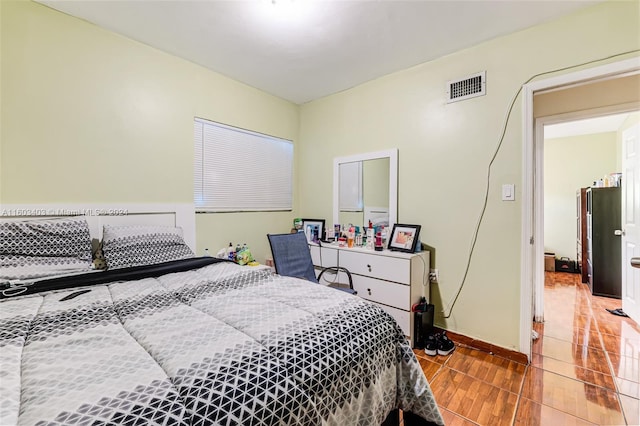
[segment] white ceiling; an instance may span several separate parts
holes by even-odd
[[[550,139],[584,135],[611,132],[617,132],[629,115],[629,113],[623,113],[587,119],[585,119],[544,126],[544,136],[545,140]]]
[[[38,0],[40,3],[198,64],[274,95],[300,104],[344,90],[362,83],[448,54],[477,44],[487,40],[557,18],[598,2],[590,0],[525,0],[415,1],[242,0],[238,1],[146,0]]]

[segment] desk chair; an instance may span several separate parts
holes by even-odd
[[[275,269],[277,274],[305,279],[314,283],[319,283],[320,279],[325,272],[334,273],[343,272],[347,275],[349,283],[349,288],[335,287],[331,287],[333,288],[347,292],[354,295],[358,293],[353,288],[352,278],[350,273],[345,267],[331,267],[323,268],[317,278],[316,277],[308,243],[304,233],[291,233],[287,234],[267,234],[268,239],[271,247]]]

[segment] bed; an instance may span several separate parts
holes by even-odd
[[[257,425],[375,425],[394,420],[393,413],[403,409],[406,424],[444,424],[424,374],[400,328],[385,311],[357,297],[299,279],[279,276],[266,269],[258,269],[212,258],[192,256],[171,232],[162,231],[162,238],[146,238],[141,245],[139,236],[150,231],[146,228],[104,229],[105,260],[116,259],[106,271],[56,270],[55,278],[47,275],[18,279],[11,273],[16,255],[16,248],[0,240],[0,424],[43,425],[96,424]],[[25,241],[43,237],[6,231],[0,221],[0,234]],[[86,241],[75,236],[79,257],[86,258]],[[63,222],[71,220],[82,228],[81,219],[62,218]],[[61,252],[60,244],[53,244],[55,253]]]

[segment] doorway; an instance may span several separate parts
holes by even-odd
[[[557,120],[568,121],[589,115],[598,116],[631,111],[640,108],[637,91],[630,90],[622,91],[618,99],[611,101],[613,92],[608,86],[614,85],[624,78],[631,77],[637,78],[640,71],[640,58],[634,58],[530,83],[523,86],[523,129],[524,133],[523,162],[521,261],[520,349],[531,358],[531,319],[542,314],[544,279],[544,244],[543,155],[543,117],[553,117]],[[584,90],[582,101],[572,107],[565,97],[565,90]],[[603,96],[593,95],[589,96],[589,89],[598,89],[605,87]],[[546,104],[542,101],[543,95],[552,100]],[[535,94],[537,104],[533,104]]]
[[[545,271],[557,271],[560,267],[560,272],[580,274],[579,282],[587,285],[592,293],[600,296],[620,298],[622,281],[621,237],[613,232],[621,228],[621,206],[622,136],[625,130],[640,121],[638,112],[615,114],[593,117],[590,111],[576,113],[578,118],[567,121],[560,117],[545,117],[540,119],[543,124],[544,155],[543,162],[543,195]],[[587,219],[593,216],[587,212],[586,200],[592,193],[596,198],[596,208],[613,214],[605,216],[601,213],[592,221],[596,226],[595,231]],[[544,320],[545,308],[543,304],[535,312],[534,319],[539,322]],[[618,199],[616,205],[602,205],[601,200],[610,204],[608,199]],[[557,262],[545,262],[551,259],[561,259]]]

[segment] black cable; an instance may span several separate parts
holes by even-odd
[[[450,318],[451,314],[466,281],[478,236],[479,230],[482,223],[488,202],[490,184],[491,168],[498,154],[503,143],[511,114],[516,101],[522,90],[523,86],[538,77],[549,74],[569,70],[578,67],[588,65],[633,53],[640,52],[640,49],[637,49],[578,64],[560,68],[536,74],[531,77],[523,83],[515,94],[508,109],[501,136],[499,142],[491,159],[488,165],[487,174],[487,182],[484,200],[478,222],[475,229],[469,254],[464,274],[462,280],[455,297],[449,309],[449,314],[442,317],[445,319]],[[441,313],[445,313],[444,308]]]

